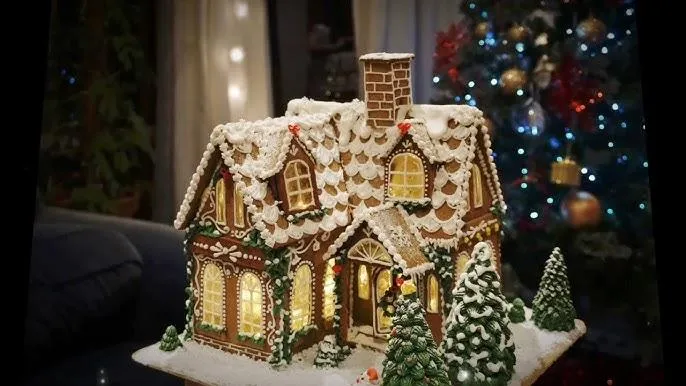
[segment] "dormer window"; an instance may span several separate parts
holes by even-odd
[[[425,186],[425,172],[422,160],[419,156],[411,153],[399,153],[392,158],[388,168],[388,197],[401,200],[418,200],[424,198]]]
[[[315,202],[310,169],[308,165],[303,160],[292,160],[286,165],[284,173],[284,183],[286,192],[288,207],[289,211],[293,212],[311,209],[315,208]]]

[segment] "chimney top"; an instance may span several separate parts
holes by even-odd
[[[389,53],[383,52],[381,53],[370,53],[360,56],[359,61],[365,61],[369,60],[372,61],[385,61],[402,60],[413,59],[415,55],[411,53]]]

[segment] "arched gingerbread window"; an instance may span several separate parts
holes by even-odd
[[[215,205],[216,209],[216,222],[225,226],[226,222],[226,188],[225,183],[223,178],[219,178],[216,183],[215,188],[216,196],[215,194],[216,201]]]
[[[392,198],[407,200],[416,200],[424,198],[425,184],[425,172],[423,163],[420,157],[411,153],[401,153],[394,156],[389,164],[388,171],[388,196]]]
[[[222,328],[224,327],[223,305],[224,297],[224,276],[221,270],[216,264],[208,263],[205,268],[203,275],[202,308],[202,319],[203,323]]]
[[[258,276],[251,272],[246,272],[241,276],[240,285],[240,309],[239,332],[244,334],[253,335],[253,336],[262,334],[262,289],[260,280]]]
[[[471,189],[470,195],[471,197],[471,203],[473,208],[479,208],[483,206],[483,198],[482,175],[480,170],[475,163],[474,165],[473,163],[471,171],[471,185],[470,183]]]
[[[292,160],[286,165],[284,173],[284,180],[289,209],[292,211],[299,211],[306,210],[315,205],[313,189],[310,170],[309,166],[302,160]]]
[[[335,259],[332,258],[327,261],[323,281],[323,318],[326,320],[330,320],[334,317],[336,295],[335,292],[335,276],[333,268],[335,264]]]
[[[234,185],[234,225],[238,228],[245,228],[245,207],[243,199],[243,195],[238,186],[239,185]]]
[[[428,313],[439,313],[440,296],[439,285],[437,278],[434,274],[430,274],[427,281],[426,288],[426,309]]]
[[[309,265],[303,264],[295,272],[293,283],[293,289],[291,303],[291,328],[293,332],[297,332],[310,324],[312,309],[312,273]]]

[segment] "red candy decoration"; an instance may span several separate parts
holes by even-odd
[[[294,136],[298,136],[300,130],[300,126],[296,124],[290,124],[289,126],[288,124],[288,129]]]
[[[404,282],[404,279],[401,277],[397,277],[395,281],[396,281],[396,285],[399,287],[401,287]]]
[[[411,126],[411,124],[406,122],[402,122],[397,125],[402,135],[406,135],[408,132]]]
[[[436,44],[433,56],[434,62],[434,71],[440,73],[448,69],[457,65],[459,57],[458,52],[463,46],[467,45],[470,39],[469,30],[464,22],[451,24],[447,31],[439,31],[436,36]]]
[[[336,276],[337,276],[342,272],[343,268],[341,265],[335,264],[332,268],[333,271]]]

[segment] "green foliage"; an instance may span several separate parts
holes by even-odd
[[[201,229],[198,225],[198,221],[196,218],[189,226],[186,230],[183,243],[184,247],[184,252],[187,261],[186,266],[186,278],[188,285],[185,290],[187,298],[185,303],[186,311],[186,319],[184,335],[184,340],[190,340],[193,335],[193,313],[196,300],[193,292],[192,281],[192,277],[194,270],[194,261],[192,253],[192,243],[194,239],[201,231]]]
[[[249,341],[253,343],[258,345],[262,345],[265,341],[265,339],[264,335],[258,334],[251,334],[239,333],[238,336],[238,340],[242,342]]]
[[[574,308],[571,298],[570,287],[567,275],[567,270],[564,258],[559,249],[555,248],[546,263],[543,275],[539,289],[533,300],[532,314],[532,318],[535,324],[540,328],[555,331],[571,331],[575,326],[576,311]]]
[[[468,385],[507,385],[513,374],[515,361],[515,349],[507,313],[508,305],[500,289],[499,279],[492,261],[492,252],[488,244],[480,242],[475,247],[470,260],[454,292],[452,307],[447,321],[446,336],[442,343],[442,347],[448,367],[448,373],[453,384]]]
[[[455,268],[453,259],[451,255],[452,249],[429,245],[424,250],[425,255],[429,261],[434,263],[435,271],[438,275],[442,289],[444,298],[443,302],[444,314],[447,315],[450,310],[450,304],[452,304],[452,290],[455,285]]]
[[[410,201],[402,201],[398,203],[407,211],[407,212],[411,214],[421,209],[428,208],[431,202],[430,200],[427,200],[422,202]]]
[[[298,213],[293,215],[288,215],[288,221],[293,224],[296,224],[307,219],[316,220],[320,219],[326,215],[330,215],[332,212],[332,208],[321,208],[323,209],[318,209],[311,211]]]
[[[274,340],[274,344],[271,348],[272,351],[269,360],[270,365],[275,368],[280,368],[291,363],[292,357],[292,344],[295,339],[299,337],[298,332],[292,335],[290,329],[290,313],[284,309],[283,299],[286,299],[291,286],[291,279],[289,276],[289,271],[291,259],[290,254],[287,248],[281,248],[275,249],[266,245],[258,230],[253,230],[243,241],[244,245],[262,250],[265,257],[265,269],[271,280],[273,287],[272,298],[274,306],[271,311],[274,319],[278,321],[279,330],[275,331],[277,336]]]
[[[201,330],[207,332],[216,333],[220,333],[226,331],[226,328],[223,326],[216,326],[202,322],[196,325],[196,329]]]
[[[415,293],[399,297],[397,304],[397,311],[393,319],[393,327],[383,362],[383,368],[382,377],[384,386],[406,386],[419,384],[441,386],[448,385],[449,381],[443,360],[425,318],[425,313]]]
[[[176,328],[172,324],[166,328],[166,329],[161,340],[160,345],[160,350],[169,352],[174,351],[178,347],[183,346],[179,338]]]
[[[510,309],[508,313],[509,318],[511,323],[523,323],[526,319],[524,306],[524,302],[520,298],[516,298],[510,305]]]

